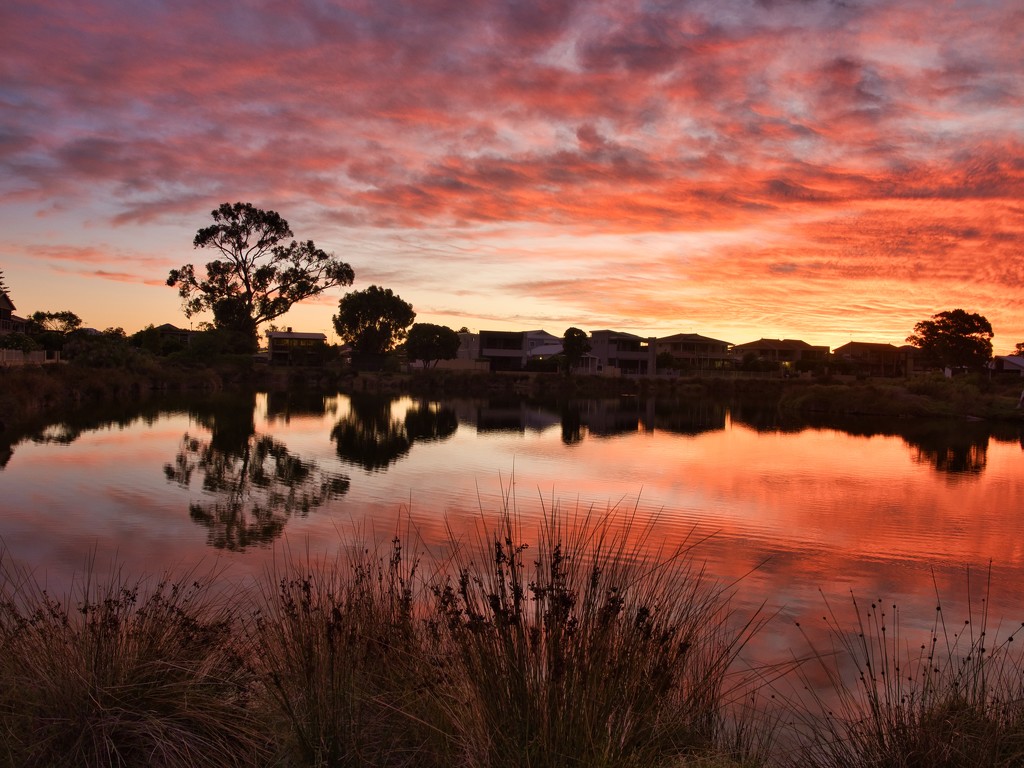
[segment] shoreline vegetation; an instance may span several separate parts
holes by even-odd
[[[124,402],[140,402],[169,393],[304,389],[328,392],[371,392],[429,397],[478,397],[516,395],[526,397],[595,398],[629,396],[750,402],[776,407],[781,414],[797,417],[846,416],[880,416],[896,418],[937,417],[1024,423],[1024,409],[1018,408],[1024,383],[1017,379],[993,380],[978,374],[947,379],[939,375],[925,375],[904,379],[796,378],[720,376],[636,377],[565,376],[553,373],[474,373],[440,370],[417,371],[409,373],[357,373],[339,368],[280,368],[254,364],[249,356],[222,356],[211,362],[147,361],[145,365],[111,368],[69,364],[0,368],[0,433],[38,424],[43,419],[79,409]]]
[[[740,584],[720,584],[703,571],[692,541],[670,551],[653,549],[653,531],[635,529],[628,514],[547,511],[535,531],[525,532],[507,495],[497,523],[468,545],[451,542],[446,555],[425,559],[409,526],[383,545],[343,540],[337,560],[283,560],[254,583],[226,585],[223,571],[134,578],[113,567],[104,579],[93,565],[66,595],[51,595],[0,549],[0,764],[15,766],[394,766],[490,768],[601,766],[608,768],[839,768],[849,766],[1015,766],[1024,761],[1024,701],[1017,630],[999,637],[985,612],[946,626],[940,608],[929,638],[901,634],[897,610],[855,604],[852,621],[827,608],[828,647],[815,649],[813,637],[786,669],[747,667],[742,651],[778,617],[742,614],[731,606]],[[802,695],[784,692],[783,678],[804,684]]]

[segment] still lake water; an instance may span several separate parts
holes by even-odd
[[[988,567],[993,575],[989,610],[1012,625],[1024,620],[1024,543],[1019,530],[1024,509],[1024,442],[1020,427],[961,422],[788,422],[760,409],[691,401],[665,402],[626,398],[547,405],[517,400],[420,401],[408,398],[259,394],[162,403],[55,425],[0,451],[0,543],[8,558],[32,569],[38,581],[59,593],[92,557],[101,573],[115,561],[133,575],[195,566],[226,567],[225,578],[244,580],[265,570],[286,549],[327,557],[355,539],[389,539],[398,528],[414,527],[424,556],[442,552],[450,536],[474,540],[479,527],[495,521],[508,494],[528,533],[544,510],[609,512],[614,520],[628,514],[651,526],[650,545],[701,539],[695,553],[715,578],[738,582],[736,604],[748,610],[764,603],[779,628],[823,613],[823,599],[848,604],[850,594],[899,603],[904,621],[928,626],[934,616],[936,586],[945,604],[966,615],[966,574],[970,568],[978,597]],[[772,629],[759,642],[759,652],[769,658],[786,653],[794,641],[792,630]]]

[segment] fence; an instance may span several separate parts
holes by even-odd
[[[59,351],[41,351],[23,352],[19,350],[0,349],[0,366],[8,366],[39,365],[57,363],[61,362]]]

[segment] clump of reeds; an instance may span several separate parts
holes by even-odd
[[[331,563],[301,563],[291,560],[275,571],[261,591],[251,626],[258,673],[267,695],[262,703],[266,720],[276,735],[277,758],[288,765],[325,766],[441,766],[450,764],[443,722],[436,722],[434,700],[442,667],[427,643],[418,616],[421,599],[417,560],[406,552],[398,536],[387,551],[355,547]]]
[[[828,679],[827,695],[815,694],[814,716],[805,718],[801,735],[803,749],[794,763],[804,766],[843,768],[850,766],[899,766],[903,768],[979,768],[1024,765],[1024,668],[1021,654],[1013,644],[1022,627],[999,636],[999,627],[991,628],[986,592],[976,615],[968,595],[969,616],[955,627],[948,626],[938,597],[934,623],[926,637],[913,640],[901,629],[898,606],[877,601],[866,607],[854,598],[854,632],[842,630],[843,622],[829,606],[825,621],[834,645],[829,650],[815,649],[814,664]]]
[[[247,714],[251,683],[245,651],[236,644],[232,614],[224,601],[213,601],[204,585],[187,577],[149,585],[144,580],[130,581],[116,571],[105,585],[86,578],[61,600],[52,596],[0,556],[0,762],[21,766],[79,765],[84,766],[237,766],[258,763],[266,742]]]
[[[458,661],[458,673],[451,681],[454,688],[447,700],[464,764],[482,766],[621,766],[670,764],[687,756],[720,754],[725,746],[724,716],[730,666],[759,623],[755,617],[734,626],[727,590],[708,579],[686,543],[670,552],[657,550],[647,532],[634,531],[630,515],[566,515],[555,509],[545,512],[535,552],[527,545],[517,518],[506,509],[498,529],[476,549],[478,560],[458,551],[452,561],[456,571],[430,586],[435,600],[430,626]],[[750,754],[750,742],[731,748]]]

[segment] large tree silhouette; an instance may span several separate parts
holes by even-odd
[[[206,263],[206,278],[198,277],[192,264],[170,271],[166,284],[178,288],[187,317],[207,310],[212,311],[217,327],[233,332],[241,344],[255,349],[259,325],[285,314],[295,303],[320,294],[329,287],[352,284],[354,273],[350,266],[315,246],[312,240],[286,242],[293,234],[286,220],[274,211],[261,210],[248,203],[224,203],[211,213],[215,223],[198,230],[193,241],[194,248],[212,248],[223,257]]]
[[[340,299],[338,314],[333,317],[333,323],[340,340],[351,345],[361,358],[380,358],[391,350],[404,339],[408,328],[415,321],[416,314],[411,305],[390,290],[372,284],[368,289],[348,293]]]
[[[906,338],[908,343],[921,349],[927,360],[938,366],[953,368],[982,369],[992,356],[992,341],[993,333],[991,325],[985,317],[976,313],[969,313],[961,308],[937,313],[930,319],[915,324],[914,333]]]

